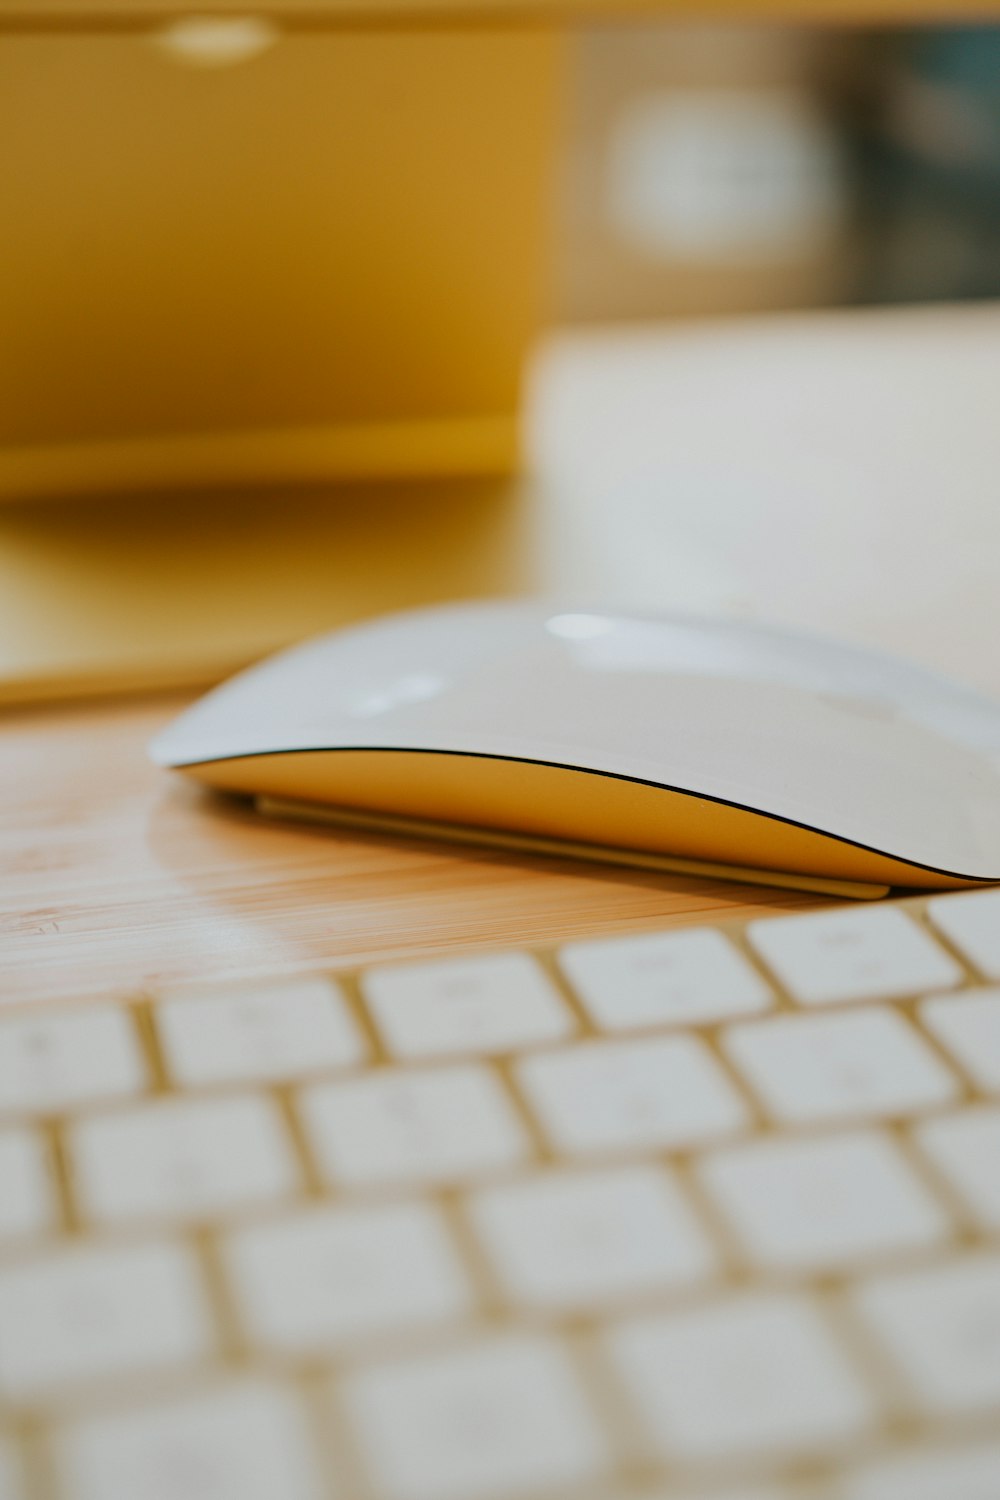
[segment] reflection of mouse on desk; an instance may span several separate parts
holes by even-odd
[[[274,657],[212,692],[155,740],[153,758],[211,785],[313,810],[318,816],[382,827],[402,826],[671,868],[733,867],[775,883],[813,883],[848,894],[877,894],[887,884],[932,887],[1000,879],[1000,706],[906,663],[812,637],[735,622],[561,610],[534,603],[485,603],[421,610],[345,630]]]

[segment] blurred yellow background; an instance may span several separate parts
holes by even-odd
[[[533,475],[521,476],[524,368],[546,332],[561,326],[656,323],[835,305],[978,299],[1000,292],[1000,26],[902,25],[937,8],[885,5],[857,26],[858,6],[839,6],[808,25],[726,19],[694,23],[610,3],[591,18],[567,4],[284,3],[255,16],[232,0],[199,17],[183,3],[0,0],[0,694],[9,698],[165,681],[205,680],[289,638],[376,610],[454,595],[544,587]]]

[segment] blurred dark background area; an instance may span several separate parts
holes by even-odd
[[[987,298],[1000,294],[1000,26],[969,25],[872,30],[660,23],[635,27],[596,27],[575,40],[559,205],[555,298],[559,319],[571,322],[707,315],[797,307]]]

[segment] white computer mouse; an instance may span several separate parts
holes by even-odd
[[[562,609],[535,602],[485,602],[410,611],[344,630],[281,653],[209,693],[153,741],[153,758],[215,787],[262,797],[509,835],[838,880],[927,887],[1000,880],[1000,705],[909,664],[863,650],[762,625],[680,616],[642,616],[601,609]]]

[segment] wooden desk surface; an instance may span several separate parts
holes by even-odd
[[[799,909],[818,904],[820,898],[710,881],[599,868],[566,860],[545,860],[265,822],[240,804],[212,798],[150,766],[143,747],[154,731],[181,707],[182,699],[165,697],[138,702],[28,710],[7,716],[0,733],[0,1003],[60,997],[128,993],[163,981],[241,974],[259,968],[292,969],[509,944],[551,943],[571,937]]]
[[[901,652],[999,696],[996,476],[1000,453],[995,394],[1000,363],[1000,305],[788,317],[695,327],[580,335],[557,340],[540,358],[529,403],[533,502],[471,505],[465,496],[379,498],[331,510],[321,598],[348,601],[353,616],[416,602],[414,578],[435,598],[536,589],[568,600],[600,599],[630,608],[679,609],[771,620]],[[0,1000],[130,990],[155,981],[563,938],[808,906],[813,898],[717,883],[264,823],[238,805],[213,802],[148,765],[144,743],[182,704],[168,697],[127,704],[21,711],[0,725]],[[123,640],[149,632],[148,593],[173,641],[192,597],[223,619],[239,585],[254,601],[273,592],[273,575],[298,581],[303,542],[292,508],[282,505],[282,547],[264,547],[255,526],[262,502],[240,499],[240,524],[207,527],[201,502],[193,501],[170,551],[162,526],[138,534],[132,516],[116,515],[107,557],[92,538],[87,591],[75,596],[57,554],[66,610],[110,620]],[[47,550],[47,513],[39,512],[35,532],[22,520],[14,555],[19,575]],[[129,577],[120,626],[105,595],[115,574]],[[10,631],[29,629],[21,596],[7,591]],[[290,634],[334,625],[291,615]]]

